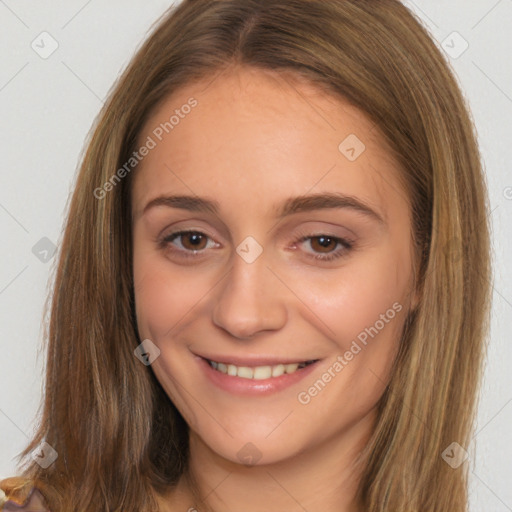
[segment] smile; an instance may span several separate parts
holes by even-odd
[[[210,360],[207,360],[210,366],[217,371],[224,374],[235,377],[239,377],[245,379],[261,380],[280,377],[285,374],[292,374],[303,368],[316,362],[312,360],[299,363],[283,364],[250,367],[248,366],[238,366]]]

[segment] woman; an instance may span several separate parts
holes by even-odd
[[[48,337],[46,389],[41,427],[23,454],[28,462],[21,476],[1,482],[7,511],[20,504],[56,511],[252,510],[421,511],[467,511],[466,451],[471,435],[489,314],[489,242],[486,191],[473,128],[461,94],[445,60],[421,24],[398,1],[227,0],[187,1],[170,11],[132,61],[101,112],[82,165],[71,204],[57,272]]]

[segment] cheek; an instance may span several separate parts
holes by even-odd
[[[178,383],[175,376],[180,373],[173,369],[173,363],[179,355],[180,345],[165,343],[166,338],[173,333],[174,328],[180,328],[180,321],[186,321],[187,314],[191,312],[198,303],[202,294],[198,283],[191,285],[191,276],[183,272],[171,272],[170,263],[152,250],[145,250],[144,246],[139,246],[134,252],[133,272],[137,322],[140,339],[150,338],[161,350],[160,356],[151,364],[151,369],[169,397],[178,409],[189,426],[197,425],[198,418],[187,393],[183,391],[183,386]]]
[[[188,425],[193,428],[198,428],[198,418],[193,403],[190,399],[190,393],[179,382],[173,375],[172,366],[169,360],[174,358],[168,351],[164,351],[161,356],[152,363],[151,368],[159,382]]]
[[[332,355],[321,372],[305,385],[299,399],[309,412],[326,410],[344,411],[346,421],[355,421],[373,409],[382,395],[389,380],[398,348],[408,306],[406,302],[408,281],[407,266],[402,266],[396,254],[379,252],[378,258],[372,258],[350,266],[350,272],[339,271],[330,281],[310,281],[298,293],[315,313],[310,320],[332,343]]]
[[[137,320],[140,336],[152,339],[159,339],[166,334],[171,333],[172,329],[182,320],[186,320],[187,315],[194,310],[200,302],[201,297],[207,293],[208,287],[188,271],[172,271],[172,264],[157,253],[141,250],[135,250],[134,259],[134,288]]]
[[[325,280],[305,279],[297,293],[314,313],[307,319],[331,342],[332,354],[325,369],[331,373],[325,376],[324,382],[333,382],[322,392],[317,404],[335,408],[342,405],[353,411],[355,417],[359,414],[364,414],[373,407],[381,396],[390,377],[392,366],[396,356],[408,306],[407,292],[410,277],[407,262],[391,245],[387,250],[381,248],[373,254],[369,253],[350,262],[347,266],[332,273],[332,278]],[[317,389],[312,389],[313,397]],[[322,390],[322,382],[318,388]]]
[[[315,318],[315,324],[327,337],[335,340],[342,348],[359,334],[380,320],[382,315],[393,319],[385,325],[400,324],[402,315],[395,315],[398,309],[405,310],[408,285],[410,277],[407,264],[397,256],[396,252],[388,251],[375,251],[375,253],[356,259],[345,267],[332,271],[329,278],[316,279],[310,278],[294,279],[297,296],[303,299],[314,314],[310,318]],[[395,303],[400,305],[392,308]]]

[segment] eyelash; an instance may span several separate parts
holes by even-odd
[[[319,234],[307,234],[301,233],[299,239],[296,243],[302,243],[310,239],[321,238],[328,238],[336,242],[337,245],[341,245],[344,248],[332,251],[325,256],[321,256],[319,252],[315,255],[308,254],[311,258],[325,262],[332,261],[346,256],[348,252],[352,250],[354,245],[352,241],[332,235],[323,233]],[[161,249],[168,249],[172,241],[182,236],[193,234],[204,236],[210,238],[203,232],[195,230],[182,230],[164,236],[158,243],[158,244]],[[189,258],[195,258],[198,252],[203,252],[206,250],[192,251],[187,249],[183,250],[179,249],[172,249],[173,252],[180,253],[180,257]]]

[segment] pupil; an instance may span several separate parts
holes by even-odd
[[[332,241],[332,239],[328,237],[319,237],[319,243],[324,247],[328,247]]]
[[[201,241],[201,235],[197,234],[189,234],[192,245],[199,245]]]

